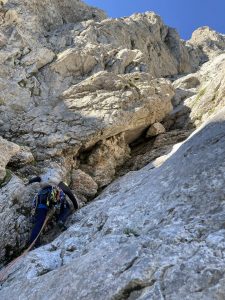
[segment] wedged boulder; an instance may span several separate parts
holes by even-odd
[[[65,106],[72,112],[80,113],[85,121],[86,130],[90,130],[90,136],[87,132],[85,137],[83,129],[81,134],[82,140],[86,139],[85,143],[87,148],[100,140],[99,134],[101,130],[101,139],[103,139],[127,131],[139,128],[145,128],[157,121],[160,121],[172,110],[171,99],[174,93],[168,80],[162,79],[153,79],[148,73],[135,73],[124,75],[117,75],[107,72],[100,72],[78,84],[73,86],[63,93],[61,98]],[[79,134],[78,132],[75,137],[78,138]]]
[[[153,123],[155,124],[151,125],[146,134],[146,137],[151,137],[156,136],[165,132],[165,128],[164,127],[161,123],[157,122],[158,123]]]
[[[94,198],[95,194],[96,195],[98,187],[97,183],[93,180],[91,176],[79,169],[77,169],[72,171],[71,180],[71,187],[76,193],[76,194],[84,196],[87,199]]]
[[[6,130],[7,126],[12,130],[16,130],[19,142],[30,146],[31,150],[37,160],[44,160],[56,157],[78,156],[80,149],[84,150],[94,146],[98,142],[124,132],[129,136],[129,132],[137,129],[141,131],[139,133],[150,125],[163,119],[172,109],[171,100],[174,93],[170,81],[163,79],[153,79],[148,73],[135,73],[123,75],[117,75],[104,71],[96,74],[71,87],[63,93],[53,109],[49,103],[45,106],[40,106],[30,109],[28,113],[19,115],[8,124],[5,122],[6,114],[3,118],[3,123],[2,129]],[[20,125],[18,129],[18,122]]]
[[[74,224],[52,243],[32,252],[13,269],[9,278],[1,287],[0,295],[2,299],[17,299],[19,294],[24,299],[51,298],[55,300],[62,291],[65,298],[82,299],[125,299],[128,295],[132,299],[157,299],[162,296],[168,299],[223,299],[225,295],[224,284],[224,276],[225,260],[223,255],[225,234],[224,227],[225,162],[221,158],[225,156],[225,109],[195,132],[166,162],[159,167],[153,169],[151,164],[139,171],[130,173],[115,182],[102,193],[95,202],[84,208],[73,217]]]
[[[6,174],[6,172],[5,168],[9,161],[11,157],[17,154],[20,150],[20,146],[19,146],[16,144],[8,141],[0,137],[0,180],[1,182],[4,178]]]
[[[125,161],[128,157],[129,159],[130,149],[125,140],[124,132],[108,139],[102,141],[96,145],[89,155],[86,162],[80,165],[80,168],[89,174],[97,184],[99,188],[106,186],[113,180],[116,172],[116,168],[122,165]]]

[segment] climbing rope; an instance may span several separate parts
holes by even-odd
[[[17,262],[29,252],[35,244],[35,243],[39,237],[46,225],[48,221],[53,215],[55,211],[53,207],[48,213],[42,226],[40,231],[35,239],[30,245],[22,254],[7,265],[0,273],[0,283],[4,282],[7,278],[8,277],[8,273],[10,270],[15,264]]]

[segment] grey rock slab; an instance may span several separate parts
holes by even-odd
[[[61,249],[62,266],[40,276],[34,274],[32,278],[28,278],[27,271],[31,266],[32,252],[18,265],[16,270],[2,286],[0,293],[2,299],[17,299],[18,291],[23,299],[56,299],[59,293],[63,294],[66,299],[122,299],[126,298],[137,299],[224,299],[224,275],[225,259],[220,244],[224,238],[224,225],[225,211],[224,200],[225,166],[224,161],[225,125],[224,108],[222,111],[196,131],[160,167],[152,169],[151,164],[139,171],[131,172],[113,183],[92,203],[73,216],[70,228],[50,244],[34,251],[33,256],[37,252],[48,255]],[[74,247],[68,247],[68,242],[73,244],[74,240]]]

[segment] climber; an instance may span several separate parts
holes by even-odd
[[[67,218],[71,212],[70,206],[66,199],[66,195],[69,197],[73,204],[75,210],[79,208],[78,202],[72,192],[69,188],[64,182],[60,181],[59,177],[47,174],[43,176],[38,176],[30,179],[27,185],[37,182],[41,183],[41,189],[38,193],[34,199],[33,207],[34,225],[31,235],[29,243],[31,244],[37,237],[44,223],[48,213],[50,209],[54,208],[56,211],[56,219],[59,226],[62,230],[66,230],[65,222]],[[40,239],[39,236],[34,246],[37,247],[40,245]]]

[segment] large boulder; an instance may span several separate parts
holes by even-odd
[[[99,140],[99,132],[101,129],[101,137],[104,138],[114,136],[120,133],[139,128],[146,128],[151,124],[164,118],[172,110],[171,100],[173,93],[170,82],[164,79],[153,79],[148,73],[135,73],[124,75],[117,75],[107,72],[100,72],[95,75],[70,88],[62,94],[62,99],[65,106],[72,112],[80,113],[85,120],[86,127],[94,138]],[[87,140],[88,132],[85,137],[82,129],[83,140],[87,139],[86,145],[96,144],[91,139]],[[92,124],[92,130],[89,129]]]
[[[152,137],[156,136],[165,132],[165,128],[164,127],[161,123],[157,122],[158,123],[153,123],[155,124],[151,125],[146,134],[146,137]]]
[[[79,195],[86,197],[85,199],[93,198],[96,195],[98,187],[97,183],[92,179],[92,177],[83,171],[79,169],[75,169],[77,170],[73,170],[72,174],[71,183],[71,188],[76,191]]]
[[[53,242],[32,252],[12,269],[8,279],[1,287],[0,295],[2,299],[18,299],[18,294],[24,299],[56,299],[59,293],[63,293],[65,298],[82,299],[158,299],[163,297],[169,299],[223,299],[225,295],[224,284],[224,276],[225,260],[223,255],[225,238],[224,223],[225,164],[223,158],[225,154],[225,109],[199,129],[170,156],[163,165],[156,168],[151,164],[139,171],[130,173],[115,182],[104,191],[96,201],[80,211],[74,218],[70,228]]]
[[[124,133],[115,136],[107,139],[96,145],[89,155],[86,161],[81,164],[80,168],[84,170],[89,174],[90,174],[93,179],[98,185],[99,189],[100,188],[107,186],[114,178],[116,172],[116,168],[124,164],[125,160],[129,158],[130,149],[126,142]]]

